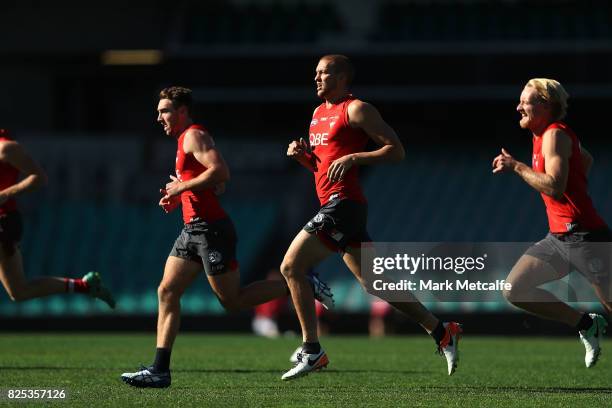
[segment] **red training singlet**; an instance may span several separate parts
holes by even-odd
[[[19,172],[16,168],[7,163],[0,162],[0,191],[1,191],[17,183]],[[0,205],[0,216],[16,210],[17,209],[16,200],[12,198]],[[12,140],[9,136],[8,132],[4,129],[0,129],[0,142],[10,141]]]
[[[556,199],[545,194],[541,193],[546,209],[551,233],[566,233],[576,230],[591,231],[603,228],[606,224],[596,211],[587,190],[587,179],[580,149],[580,143],[574,132],[564,122],[554,122],[548,126],[541,136],[533,136],[533,151],[532,166],[533,170],[539,173],[545,173],[545,162],[541,150],[544,133],[550,129],[562,129],[572,140],[572,150],[569,159],[569,168],[567,184],[562,198]]]
[[[349,154],[360,152],[364,150],[368,140],[367,134],[361,129],[352,128],[348,121],[348,107],[356,98],[350,94],[328,108],[324,101],[314,112],[309,131],[309,140],[311,148],[315,156],[316,165],[315,178],[317,195],[322,206],[328,202],[333,194],[342,199],[350,199],[362,202],[366,202],[359,182],[358,167],[354,166],[345,174],[343,180],[333,183],[327,177],[328,168],[334,160]]]
[[[183,219],[184,223],[188,223],[197,218],[208,223],[227,217],[214,192],[213,188],[209,188],[204,190],[194,191],[189,190],[181,193],[181,198]],[[179,136],[176,159],[176,172],[177,178],[181,181],[187,181],[196,177],[206,170],[207,168],[197,161],[193,154],[185,154],[183,147],[184,139],[188,130],[193,129],[207,131],[202,125],[191,125]]]

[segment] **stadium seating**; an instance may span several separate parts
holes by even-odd
[[[492,41],[545,40],[594,40],[609,39],[612,35],[612,11],[611,4],[605,0],[551,2],[547,1],[523,1],[508,2],[463,1],[455,2],[403,2],[389,1],[381,5],[379,13],[379,23],[371,36],[372,40],[380,42],[443,41],[474,41],[487,42]]]
[[[319,36],[331,32],[338,32],[341,28],[340,21],[333,7],[327,3],[298,3],[294,4],[280,3],[264,4],[255,2],[239,5],[228,2],[194,2],[187,7],[184,13],[184,26],[183,40],[185,44],[208,45],[222,43],[240,44],[245,43],[286,43],[290,42],[305,43],[316,41]]]
[[[26,255],[25,266],[26,274],[31,277],[40,275],[77,277],[90,270],[102,271],[106,283],[113,289],[119,303],[119,313],[146,314],[155,313],[157,309],[157,287],[162,275],[164,262],[176,237],[180,231],[181,220],[179,211],[166,216],[156,206],[96,205],[84,202],[67,202],[59,204],[43,204],[27,215],[23,250]],[[248,276],[253,273],[256,258],[270,237],[275,225],[276,204],[261,202],[254,204],[230,202],[223,205],[234,220],[240,240],[238,246],[238,257],[243,275]],[[100,302],[94,302],[82,296],[57,296],[15,304],[10,302],[7,296],[0,298],[0,315],[19,315],[105,313],[110,311]],[[223,310],[202,278],[184,297],[183,302],[186,313],[217,313]]]
[[[516,177],[509,175],[494,176],[490,173],[488,152],[440,152],[435,151],[412,157],[392,167],[378,166],[363,169],[362,178],[366,195],[369,199],[369,232],[376,241],[404,242],[451,241],[526,242],[540,240],[547,230],[544,208],[540,198]],[[156,288],[162,274],[164,261],[180,228],[181,221],[179,212],[165,216],[156,206],[67,201],[39,203],[26,213],[25,234],[22,248],[26,258],[25,267],[28,276],[44,275],[77,276],[89,270],[100,270],[117,295],[120,313],[151,314],[157,311]],[[258,272],[258,257],[273,247],[282,250],[288,242],[279,243],[277,234],[288,226],[278,224],[282,200],[268,201],[259,197],[252,201],[223,198],[224,205],[234,220],[239,235],[238,256],[243,276],[252,276]],[[12,316],[19,315],[109,313],[104,305],[79,296],[61,296],[14,304],[3,295],[0,299],[0,315]],[[347,311],[367,310],[369,299],[338,257],[332,257],[316,268],[333,288],[338,308]],[[606,220],[612,221],[612,196],[607,175],[612,173],[611,155],[604,151],[598,157],[590,181],[590,191],[598,209]],[[221,313],[222,309],[203,278],[184,295],[183,304],[185,313]],[[496,310],[510,307],[502,301],[487,303],[462,304],[460,310]],[[437,303],[430,305],[436,310],[454,310],[459,305]]]

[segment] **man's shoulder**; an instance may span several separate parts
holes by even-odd
[[[560,122],[552,124],[547,128],[542,137],[542,143],[543,153],[561,154],[563,156],[569,156],[571,153],[573,143],[574,145],[575,136],[569,127]]]
[[[349,122],[352,124],[361,124],[370,121],[378,119],[378,112],[376,108],[371,104],[362,100],[358,99],[353,99],[348,106],[347,111]]]
[[[546,130],[543,135],[544,140],[548,139],[555,140],[571,140],[571,137],[573,134],[572,130],[566,125],[561,123],[552,123]]]
[[[19,145],[16,141],[4,139],[5,140],[0,140],[0,155],[5,157],[8,153],[9,154],[17,149],[19,149]]]
[[[183,138],[183,148],[186,153],[190,151],[214,148],[215,144],[213,139],[209,132],[203,127],[199,126],[197,127],[191,127],[187,129],[184,133]]]

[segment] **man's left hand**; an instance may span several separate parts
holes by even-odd
[[[176,177],[171,175],[170,176],[171,181],[166,184],[166,188],[165,188],[167,196],[171,197],[179,195],[183,192],[182,186],[182,182]]]
[[[330,181],[334,182],[341,181],[353,165],[353,156],[349,154],[333,161],[329,167],[327,172],[327,176]]]

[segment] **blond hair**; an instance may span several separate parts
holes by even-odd
[[[553,117],[556,120],[561,120],[566,116],[568,104],[567,102],[569,95],[561,84],[556,80],[545,78],[535,78],[529,80],[525,87],[533,87],[536,91],[540,100],[551,105]]]

